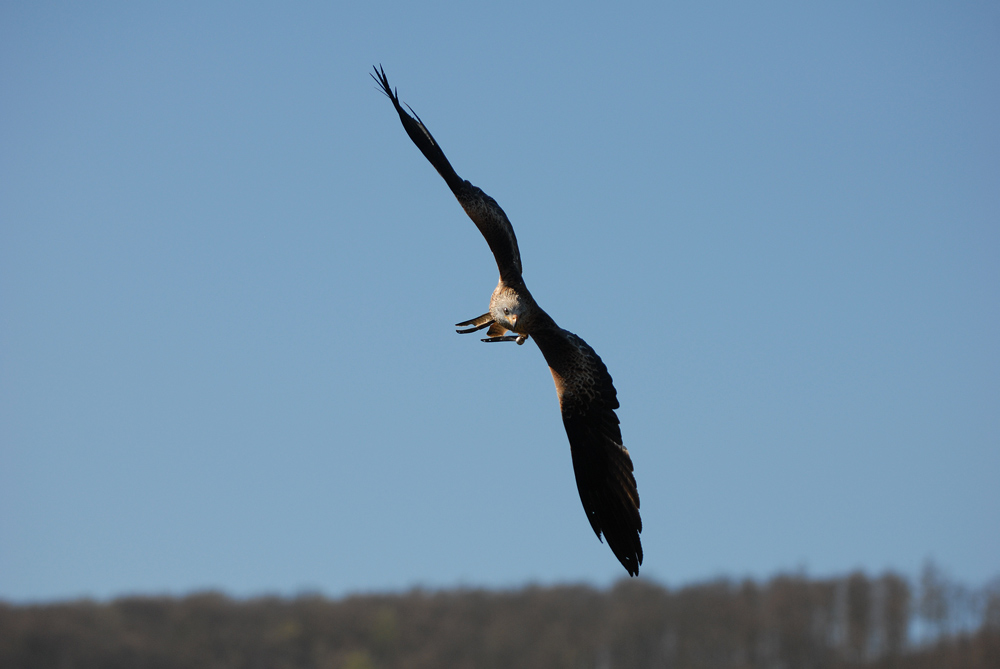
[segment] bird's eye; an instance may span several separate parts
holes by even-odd
[[[509,315],[509,309],[505,307],[503,310],[503,312],[505,315]]]

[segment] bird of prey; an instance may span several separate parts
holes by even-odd
[[[530,336],[536,342],[552,374],[568,439],[580,498],[591,526],[600,540],[602,533],[612,551],[631,576],[637,575],[643,556],[639,533],[642,528],[637,490],[630,454],[623,444],[616,410],[619,404],[612,379],[600,357],[583,339],[559,326],[535,301],[523,280],[520,254],[512,225],[496,201],[470,182],[459,177],[426,127],[410,107],[412,115],[403,109],[382,68],[377,67],[372,76],[392,103],[408,136],[445,181],[465,211],[485,238],[497,262],[500,279],[491,297],[488,313],[455,325],[463,335],[488,328],[486,342],[515,342],[522,345]]]

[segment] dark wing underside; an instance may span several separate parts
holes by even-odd
[[[639,510],[639,499],[630,456],[622,441],[618,418],[614,411],[619,405],[610,374],[598,355],[580,337],[556,327],[532,334],[552,372],[556,387],[565,428],[569,439],[578,490],[590,524],[600,539],[602,532],[609,546],[630,575],[637,575],[643,556],[639,534],[642,528]]]
[[[467,181],[459,177],[430,133],[416,114],[412,116],[403,109],[394,90],[390,86],[383,69],[377,67],[373,77],[387,97],[391,100],[409,137],[444,179],[464,209],[485,238],[496,260],[501,277],[506,281],[520,276],[522,272],[520,256],[514,231],[506,215],[495,200]]]

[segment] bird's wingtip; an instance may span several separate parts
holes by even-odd
[[[398,95],[394,93],[389,83],[383,67],[380,63],[378,66],[373,65],[373,72],[369,73],[379,86],[379,90],[391,100],[398,105]]]

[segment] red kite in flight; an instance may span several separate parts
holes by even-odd
[[[372,76],[392,103],[408,136],[442,177],[485,238],[497,262],[501,278],[491,297],[488,313],[456,325],[459,333],[466,334],[488,327],[486,342],[516,341],[520,345],[530,337],[537,343],[552,373],[569,442],[579,494],[589,521],[598,538],[603,534],[613,552],[631,576],[637,575],[643,556],[639,533],[642,528],[637,489],[629,452],[623,445],[616,409],[619,405],[610,374],[596,352],[578,336],[561,328],[535,301],[523,281],[521,260],[514,231],[506,215],[496,201],[477,187],[459,177],[430,133],[416,114],[411,115],[403,109],[383,70],[378,67]]]

